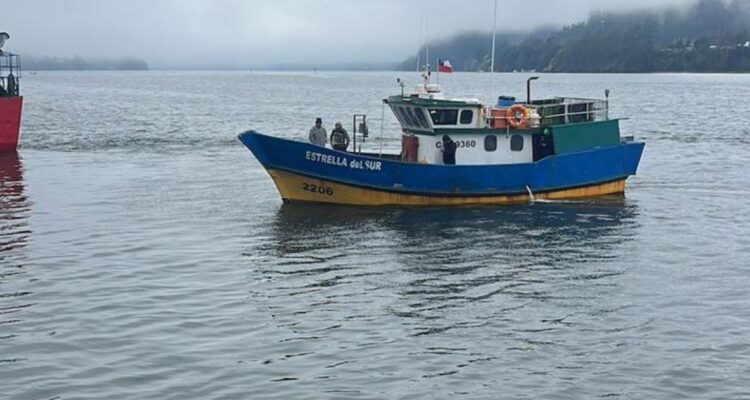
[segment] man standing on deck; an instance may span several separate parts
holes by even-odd
[[[331,134],[330,140],[332,147],[336,150],[342,151],[346,151],[350,142],[349,135],[340,122],[337,122],[334,129]]]
[[[444,135],[442,139],[443,143],[442,147],[443,157],[443,165],[455,165],[456,161],[456,152],[457,146],[453,140],[447,135]]]
[[[325,129],[322,125],[322,119],[318,117],[315,122],[315,124],[310,130],[309,135],[309,139],[311,143],[321,146],[325,147],[327,140],[327,133]]]

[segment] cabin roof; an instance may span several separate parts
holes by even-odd
[[[403,96],[398,95],[394,96],[391,96],[383,101],[387,104],[410,104],[415,106],[430,107],[452,107],[475,108],[482,108],[483,106],[481,103],[472,101],[457,100],[437,99],[423,98],[415,96]]]

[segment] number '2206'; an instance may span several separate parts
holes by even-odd
[[[331,196],[332,196],[334,192],[332,188],[314,184],[303,182],[302,185],[304,191]]]

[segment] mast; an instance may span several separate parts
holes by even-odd
[[[496,41],[496,37],[497,9],[497,0],[494,1],[493,24],[493,36],[492,40],[491,59],[492,57],[491,64],[491,73],[495,73],[495,53]]]
[[[426,52],[426,68],[429,73],[430,68],[429,63],[430,59],[429,54],[429,45],[430,41],[429,32],[429,15],[428,13],[425,17],[425,30]]]
[[[418,48],[416,66],[416,71],[420,73],[421,65],[421,48],[423,44],[423,40],[424,20],[424,15],[420,15],[420,23],[418,41]]]
[[[492,40],[491,59],[491,66],[490,75],[491,83],[490,88],[494,94],[494,83],[495,61],[496,35],[497,27],[496,29],[497,17],[497,0],[494,1],[493,24]]]

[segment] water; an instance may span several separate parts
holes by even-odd
[[[0,156],[0,396],[9,399],[193,398],[208,399],[539,399],[613,398],[618,399],[750,399],[750,202],[750,171],[747,167],[750,131],[750,75],[545,75],[535,85],[536,95],[600,96],[604,88],[612,89],[612,114],[632,118],[623,122],[624,133],[648,141],[638,176],[630,180],[626,198],[488,208],[436,209],[369,209],[282,205],[269,177],[235,137],[246,128],[286,137],[303,137],[318,115],[329,129],[337,119],[349,125],[353,112],[365,112],[371,117],[372,149],[398,147],[396,121],[386,112],[387,139],[380,141],[381,98],[396,92],[395,77],[414,78],[403,73],[42,73],[23,79],[26,101],[21,156]],[[452,94],[489,98],[488,75],[456,74],[440,78]],[[494,85],[504,93],[524,97],[524,74],[497,75]]]

